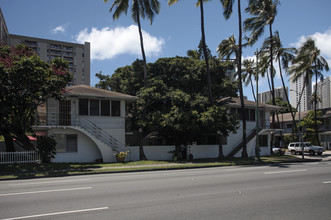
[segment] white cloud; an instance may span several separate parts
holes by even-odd
[[[93,28],[89,31],[87,28],[79,32],[79,33],[76,37],[76,41],[80,43],[89,42],[91,43],[91,58],[99,60],[111,59],[116,56],[120,54],[131,54],[141,56],[140,41],[138,30],[138,28],[135,24],[127,27],[119,27],[112,29],[106,27],[101,29]],[[161,38],[155,37],[146,32],[142,29],[144,41],[144,47],[146,56],[153,56],[158,55],[161,51],[165,41]]]
[[[322,33],[318,32],[308,36],[301,36],[296,43],[292,43],[291,45],[296,47],[300,47],[306,40],[309,37],[314,39],[316,43],[316,46],[320,49],[322,57],[323,56],[328,62],[330,66],[331,64],[331,26],[329,29]]]
[[[60,33],[64,33],[66,31],[67,25],[60,25],[56,27],[51,30],[52,33],[55,34]]]

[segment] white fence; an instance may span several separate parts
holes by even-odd
[[[34,151],[24,151],[22,152],[0,152],[0,164],[12,164],[35,163],[40,163],[41,161],[38,153]]]

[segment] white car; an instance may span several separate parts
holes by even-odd
[[[311,143],[307,142],[303,142],[304,146],[304,151],[305,153],[309,153],[312,156],[316,154],[320,155],[324,152],[324,148],[320,146],[313,146]],[[295,155],[297,153],[301,154],[302,152],[302,147],[301,142],[293,142],[288,145],[288,150],[292,153],[290,154]]]

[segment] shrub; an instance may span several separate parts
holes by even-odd
[[[54,155],[56,154],[56,142],[53,138],[45,136],[41,136],[37,138],[37,145],[36,147],[41,159],[42,163],[51,163],[51,159],[55,157]]]

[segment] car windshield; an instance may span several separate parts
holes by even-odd
[[[312,144],[310,143],[306,143],[304,144],[308,147],[312,146]]]

